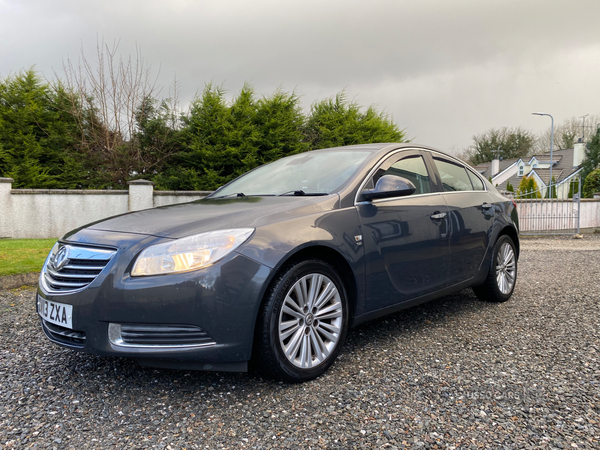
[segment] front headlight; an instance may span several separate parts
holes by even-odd
[[[204,233],[172,241],[151,246],[143,250],[137,259],[131,273],[132,276],[143,276],[176,273],[199,269],[213,264],[233,251],[248,239],[253,232],[254,228],[241,228],[237,229],[222,230]]]

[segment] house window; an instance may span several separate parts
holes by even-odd
[[[538,163],[536,161],[534,164],[533,162],[533,167],[534,169],[538,167]]]
[[[524,165],[520,165],[519,168],[519,176],[523,176],[524,174]]]

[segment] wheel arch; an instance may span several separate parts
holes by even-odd
[[[506,235],[511,238],[516,248],[516,253],[517,259],[519,258],[520,250],[520,244],[517,231],[516,231],[514,227],[507,225],[500,232],[497,237],[495,243],[502,236]]]
[[[348,313],[348,328],[352,327],[358,302],[358,289],[355,276],[350,264],[339,251],[325,245],[315,243],[315,244],[299,248],[294,252],[290,252],[285,258],[280,261],[274,269],[260,300],[260,304],[257,310],[261,309],[268,295],[281,272],[291,265],[297,262],[308,259],[319,259],[331,265],[341,278],[347,293],[349,310]],[[258,331],[258,320],[255,320],[253,338],[256,342],[256,334]]]
[[[277,265],[274,276],[273,276],[265,293],[269,292],[272,284],[277,277],[277,274],[286,267],[302,260],[311,259],[319,259],[331,265],[338,274],[344,283],[348,298],[349,308],[349,327],[352,323],[358,301],[358,290],[355,275],[350,264],[342,254],[335,249],[325,245],[319,244],[312,244],[314,245],[305,246],[290,254]],[[261,303],[265,300],[263,296]]]

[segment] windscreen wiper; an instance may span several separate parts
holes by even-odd
[[[284,196],[292,194],[292,195],[297,196],[321,196],[328,195],[328,193],[321,193],[323,192],[315,193],[307,193],[302,190],[292,190],[294,191],[290,191],[277,195],[280,196]]]
[[[212,197],[216,199],[219,198],[225,198],[234,196],[241,197],[246,197],[246,196],[243,192],[239,192],[237,193],[233,193],[221,196],[214,197]]]

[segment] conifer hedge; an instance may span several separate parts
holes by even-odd
[[[184,112],[180,112],[169,99],[160,99],[146,95],[135,104],[128,126],[119,126],[118,120],[107,120],[102,103],[69,83],[46,82],[32,69],[0,79],[0,176],[15,178],[14,186],[20,188],[125,188],[127,181],[137,178],[154,180],[157,189],[178,190],[212,190],[251,169],[284,156],[321,148],[375,142],[406,142],[406,135],[390,117],[372,107],[365,109],[347,99],[344,92],[313,104],[308,113],[304,113],[298,95],[278,90],[267,96],[259,96],[248,83],[229,102],[222,87],[209,84]]]

